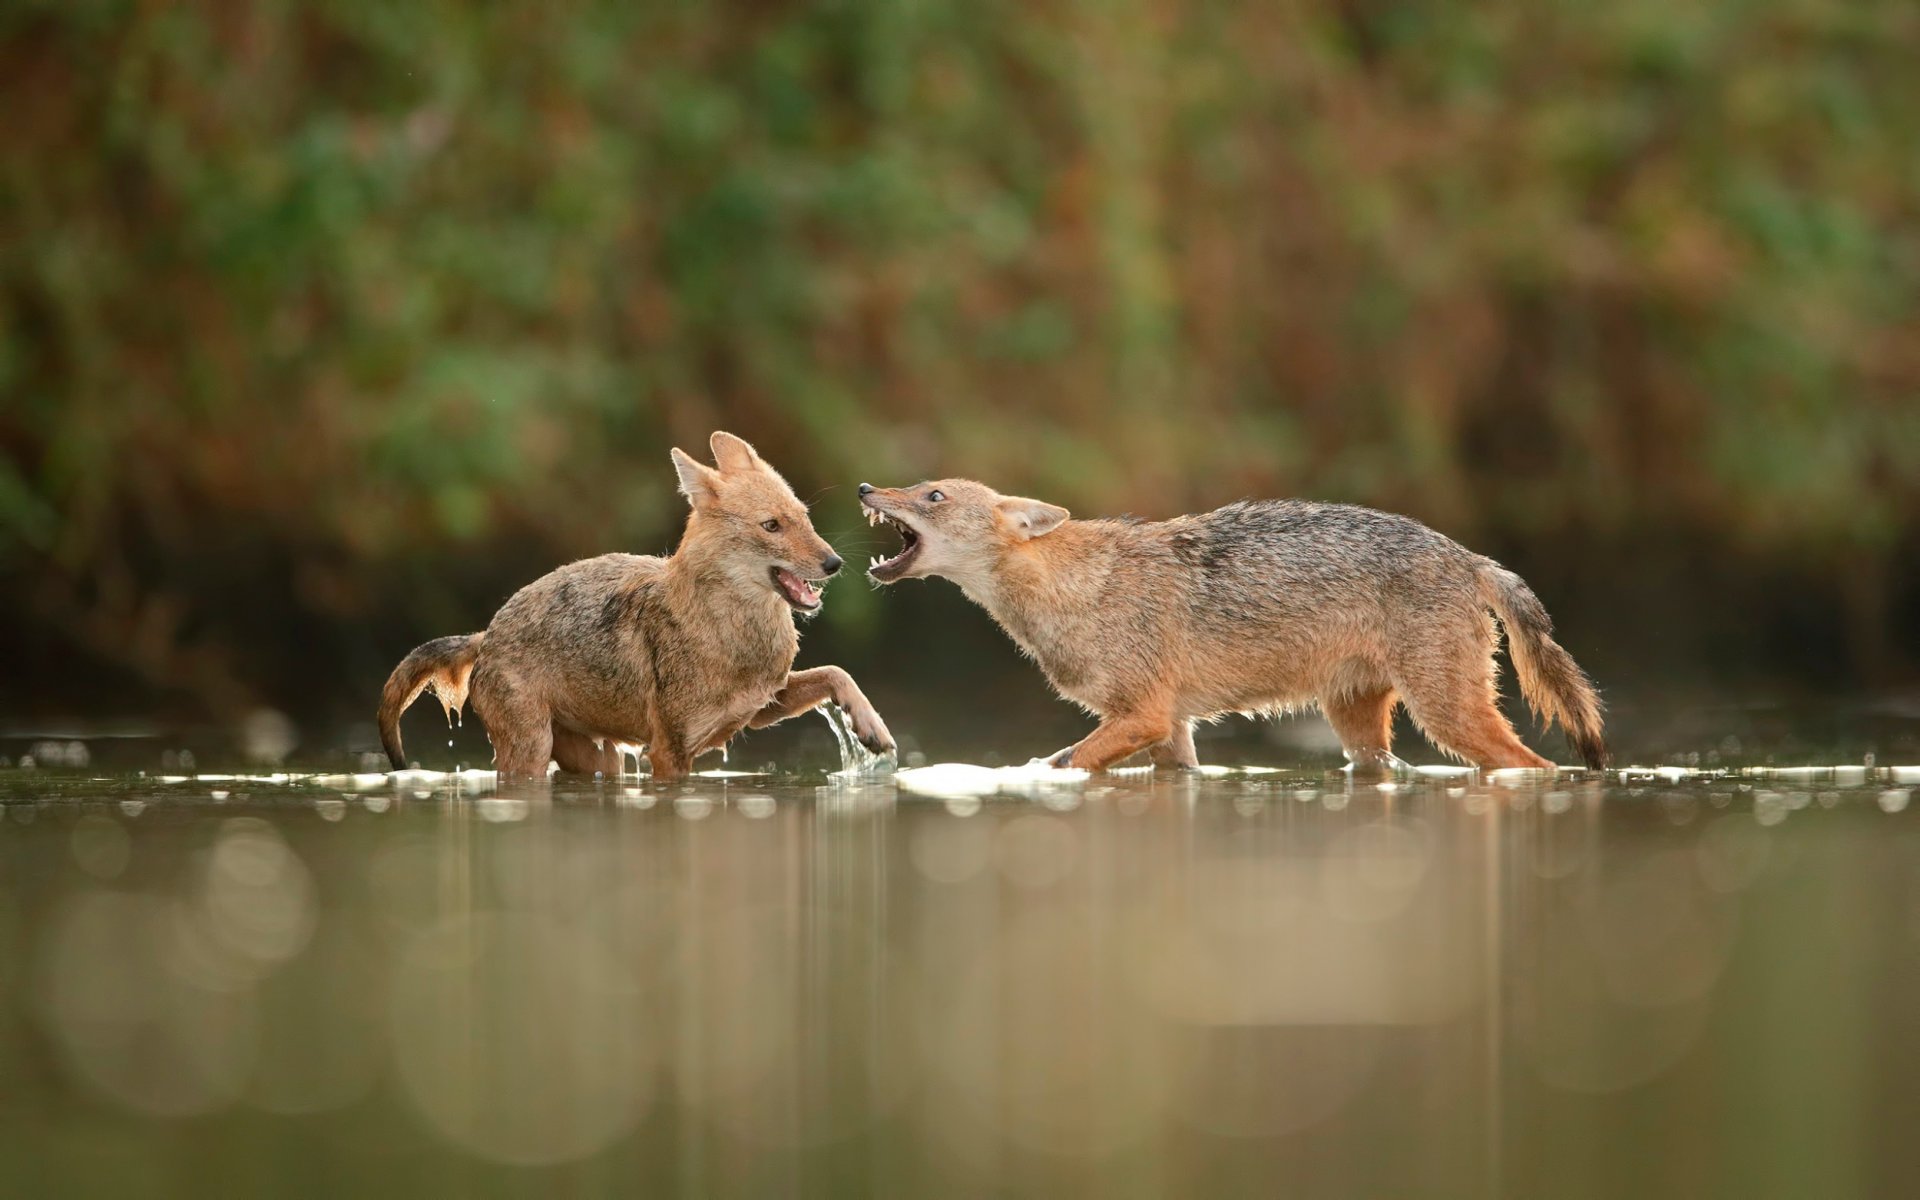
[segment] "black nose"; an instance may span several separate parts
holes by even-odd
[[[858,494],[864,496],[874,491],[874,486],[869,483],[862,482],[858,487]]]
[[[830,576],[836,574],[844,564],[841,557],[836,554],[830,556],[822,562],[822,567],[826,574]]]

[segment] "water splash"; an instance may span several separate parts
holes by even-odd
[[[826,720],[833,732],[839,747],[842,769],[831,774],[834,779],[859,779],[892,774],[897,766],[896,754],[889,752],[877,755],[866,748],[853,731],[850,717],[840,706],[829,703],[820,706],[818,710]]]

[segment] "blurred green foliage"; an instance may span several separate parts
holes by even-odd
[[[669,545],[680,518],[664,451],[724,426],[751,437],[801,486],[964,473],[1092,510],[1161,514],[1250,494],[1310,494],[1411,511],[1455,533],[1632,537],[1682,529],[1765,557],[1846,565],[1873,587],[1920,526],[1920,12],[1909,0],[1070,2],[930,0],[822,4],[293,2],[138,4],[122,0],[13,0],[0,25],[0,562],[21,611],[112,658],[218,697],[246,639],[220,635],[217,563],[273,552],[295,602],[337,621],[401,600],[431,629],[449,605],[423,563],[515,545],[547,557]]]

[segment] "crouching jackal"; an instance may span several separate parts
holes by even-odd
[[[435,639],[415,649],[393,670],[377,713],[384,745],[394,768],[406,766],[398,725],[401,713],[428,687],[453,712],[470,696],[494,744],[496,766],[503,775],[544,777],[552,760],[564,771],[613,775],[621,768],[621,746],[643,746],[656,780],[683,777],[698,754],[721,747],[741,729],[771,725],[833,700],[847,710],[855,736],[876,753],[894,749],[887,727],[846,671],[832,665],[792,672],[799,642],[793,613],[811,614],[821,607],[819,584],[839,570],[843,562],[812,528],[805,505],[744,440],[719,431],[712,436],[713,469],[674,449],[671,457],[692,511],[678,549],[668,558],[612,553],[567,565],[519,590],[500,608],[486,632]]]
[[[1402,702],[1429,738],[1445,752],[1486,768],[1552,766],[1521,743],[1496,706],[1491,609],[1502,621],[1522,692],[1539,713],[1560,722],[1584,763],[1597,768],[1606,763],[1599,699],[1587,676],[1550,636],[1551,620],[1520,577],[1411,519],[1352,506],[1290,501],[1244,502],[1166,521],[1071,520],[1065,508],[1001,494],[975,481],[946,480],[893,490],[859,485],[870,521],[898,528],[904,549],[869,569],[877,582],[945,575],[985,609],[1043,670],[1056,691],[1101,718],[1089,737],[1051,757],[1052,764],[1099,770],[1146,749],[1157,765],[1196,766],[1192,723],[1230,713],[1273,714],[1317,703],[1355,766],[1389,767],[1393,709]]]

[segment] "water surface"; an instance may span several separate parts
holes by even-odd
[[[1920,853],[1913,767],[1415,776],[1379,784],[1328,771],[1243,770],[1080,777],[960,768],[867,779],[732,774],[659,787],[640,777],[503,790],[486,773],[210,774],[199,765],[162,776],[40,766],[0,771],[0,1187],[17,1195],[865,1194],[1910,1196],[1920,1184],[1910,1130],[1920,1115]]]

